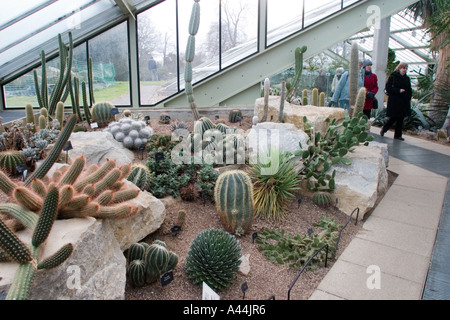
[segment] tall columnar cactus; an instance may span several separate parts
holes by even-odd
[[[59,49],[59,57],[60,61],[59,63],[60,69],[58,78],[49,97],[48,94],[48,86],[46,68],[46,60],[44,51],[41,52],[41,64],[42,68],[41,77],[41,85],[39,85],[38,77],[36,69],[33,71],[37,98],[40,107],[47,109],[50,116],[53,116],[58,102],[64,100],[63,95],[71,75],[73,56],[73,46],[72,35],[69,31],[69,47],[68,49],[62,40],[61,34],[58,35]]]
[[[359,74],[360,76],[359,63],[359,46],[358,44],[355,40],[352,44],[351,51],[350,67],[349,78],[349,95],[350,99],[349,100],[350,106],[354,106],[356,102],[356,97],[358,92]]]
[[[108,125],[110,122],[114,120],[114,117],[111,113],[111,109],[115,108],[114,107],[111,103],[107,102],[99,102],[94,105],[93,106],[91,111],[92,117],[92,121],[97,122],[100,127]]]
[[[17,167],[20,165],[25,163],[25,158],[22,152],[15,150],[6,150],[8,151],[4,151],[0,152],[0,169],[11,175],[16,174],[17,172]]]
[[[24,183],[25,186],[29,185],[35,178],[42,179],[47,173],[59,157],[62,150],[66,144],[74,128],[77,121],[77,116],[72,114],[64,128],[60,133],[56,142],[53,148],[44,160],[40,167],[33,172]]]
[[[26,104],[26,109],[25,107],[26,115],[26,121],[27,125],[28,123],[33,125],[32,132],[36,132],[36,124],[35,119],[34,112],[33,108],[31,104]]]
[[[142,164],[135,164],[131,166],[131,170],[127,178],[127,180],[132,182],[133,183],[142,190],[147,190],[149,189],[152,176],[150,171],[148,167]]]
[[[359,114],[363,112],[366,99],[366,93],[367,91],[365,87],[361,87],[358,92],[358,93],[353,111],[353,115],[352,116],[353,118],[358,117]]]
[[[6,298],[8,300],[27,300],[33,280],[37,271],[43,269],[50,269],[58,266],[66,260],[71,254],[73,250],[72,244],[67,244],[61,248],[54,254],[45,260],[38,262],[41,252],[56,218],[59,199],[59,192],[54,185],[49,187],[49,190],[44,200],[43,206],[39,216],[34,212],[23,210],[18,210],[14,204],[6,204],[0,207],[0,212],[7,212],[23,223],[28,228],[32,230],[32,238],[29,247],[24,243],[0,220],[0,247],[7,255],[10,260],[20,264]]]
[[[200,118],[195,101],[193,94],[192,79],[192,63],[194,59],[195,55],[195,35],[197,34],[200,22],[200,7],[199,0],[193,0],[195,1],[192,8],[189,26],[189,36],[185,56],[186,63],[185,68],[185,90],[187,98],[195,120],[197,120]]]
[[[243,171],[237,170],[233,170],[222,173],[217,179],[214,191],[214,197],[218,213],[224,226],[227,231],[233,234],[242,235],[246,233],[251,227],[254,216],[253,189],[253,185],[249,176]]]
[[[315,106],[319,106],[319,92],[317,88],[313,88],[312,93],[312,105]]]
[[[195,285],[200,285],[204,282],[213,289],[218,291],[223,290],[234,282],[235,275],[239,268],[241,261],[241,248],[238,240],[227,232],[222,230],[208,229],[199,233],[192,243],[186,259],[186,271],[189,278],[193,281]]]
[[[325,105],[325,93],[323,92],[321,92],[319,96],[319,105],[320,107],[324,107]]]
[[[175,268],[178,263],[178,257],[175,252],[168,250],[164,241],[156,240],[150,245],[144,242],[136,243],[131,245],[128,251],[128,267],[127,269],[132,285],[137,287],[142,286],[146,283],[153,283],[164,273]]]
[[[289,86],[289,91],[287,95],[287,101],[290,102],[296,91],[303,71],[303,56],[304,54],[307,50],[307,46],[304,46],[300,48],[296,48],[295,53],[295,70],[296,72],[294,77],[292,81]]]
[[[307,89],[303,89],[302,92],[302,105],[308,105],[308,91]]]
[[[93,104],[95,104],[94,88],[94,84],[93,67],[93,62],[91,57],[89,57],[88,62],[88,77],[89,89],[89,93],[92,105]]]
[[[286,82],[284,79],[281,83],[281,88],[280,105],[279,117],[278,121],[281,123],[283,122],[284,112],[285,101],[286,95]]]
[[[264,81],[264,111],[263,116],[260,121],[261,123],[267,121],[269,104],[270,86],[270,79],[268,78],[267,77]]]

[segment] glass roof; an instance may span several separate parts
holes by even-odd
[[[406,9],[391,17],[391,32],[389,44],[389,48],[395,51],[396,55],[396,60],[408,63],[409,67],[408,72],[413,79],[420,73],[424,74],[428,65],[436,64],[436,58],[429,48],[430,40],[429,36],[421,27],[423,22],[420,18],[415,21],[413,16],[410,10]],[[373,46],[374,26],[371,29],[357,34],[347,41],[358,41],[361,50],[370,56],[372,56]]]
[[[2,14],[0,18],[0,79],[8,78],[11,74],[35,64],[40,51],[44,50],[47,55],[57,51],[58,42],[54,40],[58,34],[62,34],[64,41],[68,41],[67,33],[72,31],[74,42],[80,42],[91,34],[107,28],[125,19],[129,13],[123,11],[119,5],[127,1],[127,5],[132,8],[143,7],[159,1],[150,0],[19,0],[13,1],[2,1]]]

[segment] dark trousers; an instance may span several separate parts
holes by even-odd
[[[371,118],[371,114],[372,110],[363,110],[364,116],[365,114],[368,118],[369,120]]]
[[[391,127],[394,123],[396,123],[395,127],[395,131],[394,138],[400,138],[402,137],[403,121],[404,117],[390,117],[387,123],[382,127],[383,132],[387,132]]]

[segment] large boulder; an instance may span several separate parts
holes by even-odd
[[[346,157],[352,161],[352,165],[348,166],[341,164],[337,164],[330,169],[330,173],[336,169],[336,188],[332,195],[333,203],[337,203],[337,208],[349,215],[357,208],[361,211],[359,216],[361,219],[374,208],[379,197],[386,193],[388,185],[388,181],[387,166],[385,156],[387,153],[387,145],[376,143],[370,143],[369,146],[360,146],[356,147],[354,152],[349,153]]]
[[[257,145],[259,149],[265,151],[272,147],[278,147],[281,152],[289,152],[293,153],[298,150],[302,149],[306,149],[309,138],[305,132],[297,128],[294,124],[288,123],[283,123],[265,122],[263,123],[259,123],[247,132],[246,141],[248,147],[255,148]],[[302,148],[299,147],[301,143]]]
[[[290,123],[295,125],[298,129],[303,130],[305,129],[303,119],[306,115],[308,121],[312,124],[316,132],[320,132],[324,134],[328,128],[327,119],[331,120],[335,119],[339,121],[345,119],[345,110],[340,108],[321,107],[296,105],[285,102],[283,119],[284,123]],[[280,107],[280,96],[270,96],[269,99],[267,121],[278,122]],[[261,119],[264,114],[264,98],[260,98],[255,101],[254,115]]]
[[[102,221],[94,218],[56,220],[43,250],[41,260],[51,255],[64,245],[71,242],[74,247],[73,253],[63,264],[56,268],[48,270],[39,270],[36,274],[30,293],[29,299],[34,300],[107,300],[124,299],[126,279],[126,260],[114,235],[111,228],[106,227]],[[0,281],[0,291],[7,292],[13,280],[18,264],[14,263],[1,263],[2,277]],[[28,229],[17,234],[26,243],[30,243],[31,233]]]
[[[107,228],[111,228],[119,244],[122,251],[126,250],[134,243],[140,242],[140,241],[160,228],[166,217],[166,211],[165,206],[162,201],[153,196],[152,194],[146,191],[140,191],[138,197],[127,202],[131,205],[138,205],[140,213],[136,216],[124,219],[105,219],[104,223]],[[125,180],[126,188],[134,188],[138,189],[132,182]]]
[[[133,162],[134,158],[134,153],[130,150],[124,147],[123,144],[115,140],[112,134],[108,132],[96,131],[92,132],[77,132],[71,134],[70,139],[73,149],[68,152],[69,158],[74,159],[79,156],[84,155],[86,158],[87,164],[102,164],[105,162],[106,158],[116,160],[117,166]]]

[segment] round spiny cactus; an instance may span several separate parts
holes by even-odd
[[[8,174],[12,175],[17,173],[17,166],[18,166],[25,163],[25,156],[20,151],[14,150],[8,150],[6,151],[0,152],[0,169],[2,170]]]
[[[238,241],[235,237],[223,230],[208,229],[199,233],[192,243],[186,259],[186,271],[189,278],[193,280],[194,284],[200,285],[204,282],[214,290],[222,290],[229,286],[234,281],[234,277],[240,266],[241,248]]]
[[[132,182],[133,183],[142,190],[149,190],[152,175],[148,167],[142,164],[134,164],[131,168],[130,174],[128,175],[127,180]]]
[[[93,119],[91,119],[95,122],[97,122],[100,127],[107,125],[109,123],[114,120],[114,115],[111,114],[111,109],[115,108],[113,107],[115,106],[108,102],[99,102],[95,104],[94,104],[92,108],[91,112]]]
[[[143,260],[136,259],[136,260],[131,261],[128,268],[128,272],[132,285],[136,287],[140,287],[144,285],[145,283],[145,273],[146,268],[145,264]]]
[[[315,192],[313,196],[313,202],[318,205],[321,206],[327,206],[331,204],[331,197],[330,193],[326,192]]]

